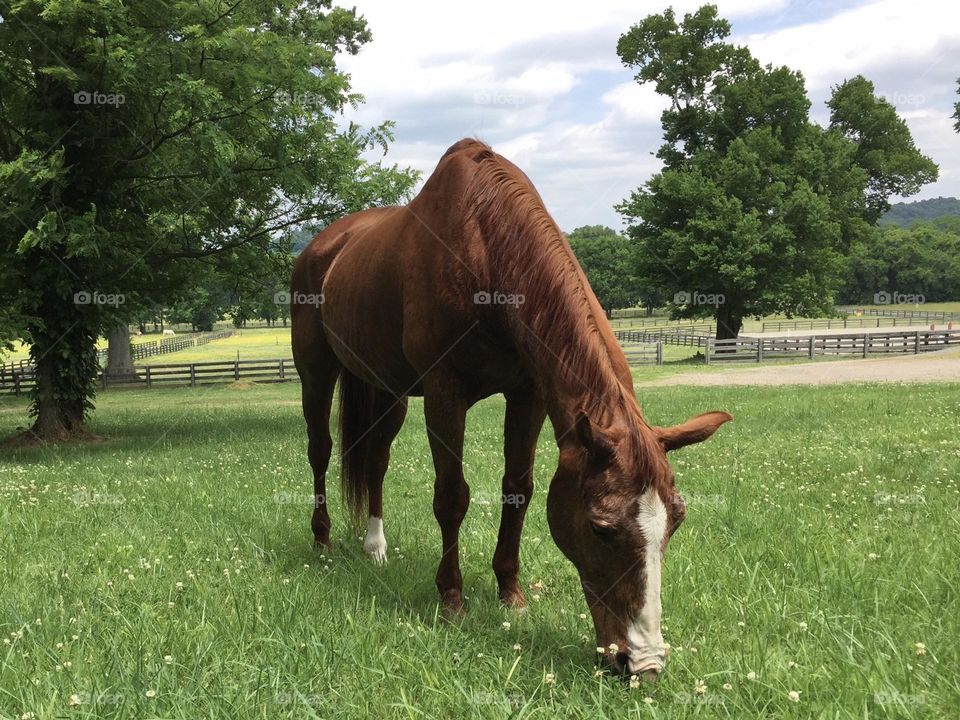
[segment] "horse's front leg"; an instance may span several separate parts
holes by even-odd
[[[467,404],[457,395],[455,383],[448,378],[445,382],[424,383],[424,410],[429,441],[436,474],[433,508],[442,535],[442,554],[436,577],[436,584],[441,597],[444,615],[448,618],[463,615],[462,575],[460,570],[458,543],[459,529],[469,506],[470,491],[463,475],[462,455]]]
[[[534,489],[533,472],[536,445],[545,417],[545,410],[532,384],[507,392],[504,432],[504,447],[505,469],[502,483],[501,520],[497,544],[493,559],[493,569],[497,579],[500,599],[505,605],[513,607],[524,607],[526,603],[518,578],[519,568],[519,549],[525,514]]]

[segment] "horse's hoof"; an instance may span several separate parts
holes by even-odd
[[[450,621],[459,620],[465,616],[465,612],[462,601],[461,593],[455,589],[444,594],[442,598],[442,608],[441,613],[444,619]]]
[[[377,547],[369,549],[365,547],[365,550],[369,556],[377,566],[384,566],[387,562],[386,547]]]
[[[500,595],[500,600],[502,605],[507,608],[519,611],[524,611],[527,607],[527,602],[523,593],[519,589],[503,592]]]

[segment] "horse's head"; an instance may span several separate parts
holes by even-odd
[[[668,540],[685,516],[685,504],[676,487],[665,452],[709,438],[719,426],[733,417],[723,412],[709,412],[671,428],[651,428],[639,421],[636,428],[595,428],[584,412],[576,418],[577,442],[563,444],[559,466],[548,496],[548,516],[551,532],[559,548],[576,566],[594,622],[598,650],[609,667],[621,674],[641,674],[652,680],[664,667],[667,649],[661,633],[660,568]],[[639,453],[635,434],[631,442],[630,432],[640,433]]]

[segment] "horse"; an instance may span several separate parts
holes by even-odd
[[[342,498],[358,524],[368,520],[362,548],[378,563],[386,560],[382,487],[392,442],[404,422],[409,396],[421,396],[435,473],[433,511],[441,532],[442,552],[435,580],[445,618],[464,614],[457,536],[471,496],[462,468],[465,415],[474,403],[497,392],[505,396],[503,498],[501,521],[492,563],[502,604],[521,609],[526,602],[518,577],[521,532],[532,492],[535,447],[546,416],[551,420],[560,458],[546,498],[548,523],[554,542],[576,568],[594,624],[598,649],[611,672],[655,678],[664,668],[667,650],[661,632],[661,565],[668,540],[686,513],[665,453],[707,438],[732,417],[723,411],[708,412],[673,427],[649,426],[640,410],[627,360],[569,245],[526,174],[478,139],[463,139],[448,149],[416,197],[405,206],[373,208],[340,218],[321,231],[300,254],[293,267],[290,291],[293,355],[302,383],[302,406],[308,434],[307,452],[314,478],[313,537],[318,547],[331,548],[325,481],[332,448],[329,420],[337,382],[340,388],[339,417]]]

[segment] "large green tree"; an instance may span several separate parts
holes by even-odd
[[[876,96],[873,83],[859,75],[835,87],[827,104],[831,111],[830,126],[837,129],[856,144],[855,162],[867,171],[869,179],[867,191],[867,220],[874,224],[890,209],[889,196],[894,195],[909,196],[915,194],[922,186],[937,179],[938,169],[935,163],[917,150],[905,121],[897,115],[895,107],[884,99]]]
[[[209,0],[122,3],[108,0],[20,0],[0,7],[0,297],[13,321],[0,319],[0,332],[19,334],[31,344],[38,382],[33,401],[34,435],[53,440],[81,431],[92,404],[97,366],[94,344],[99,333],[116,325],[125,305],[139,308],[172,303],[190,288],[202,262],[224,273],[253,268],[278,250],[275,239],[286,229],[307,222],[323,224],[348,211],[403,198],[415,182],[412,173],[364,161],[363,153],[390,140],[389,124],[365,131],[337,117],[345,107],[361,101],[336,63],[337,54],[354,52],[371,38],[364,20],[353,11],[335,7],[327,0],[253,0],[231,3]]]
[[[774,313],[813,315],[829,310],[845,272],[845,256],[851,246],[867,237],[876,207],[882,207],[892,187],[908,190],[929,176],[929,162],[918,161],[908,132],[889,146],[880,141],[892,121],[886,107],[862,98],[847,101],[847,96],[866,87],[859,81],[843,88],[840,106],[871,108],[882,122],[858,124],[844,113],[826,129],[809,121],[809,103],[801,74],[784,67],[762,66],[747,50],[724,41],[731,29],[710,4],[678,21],[672,10],[645,18],[620,38],[617,51],[624,64],[637,70],[636,81],[654,83],[657,91],[671,100],[662,117],[665,142],[658,152],[664,169],[617,207],[630,222],[629,233],[638,245],[638,277],[674,300],[671,308],[674,317],[716,317],[718,338],[737,337],[744,317]],[[877,160],[868,168],[859,163],[863,154]],[[894,181],[884,174],[893,165],[899,174]],[[922,169],[912,175],[904,158]]]
[[[613,309],[635,306],[641,298],[643,292],[636,280],[633,254],[629,239],[607,226],[581,226],[567,235],[570,245],[602,307],[609,315]]]

